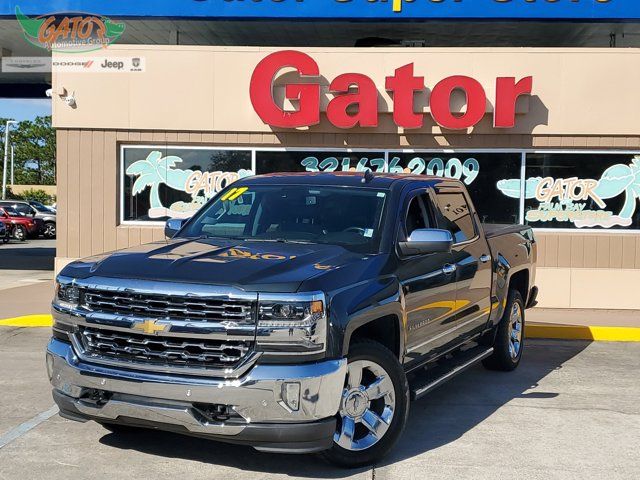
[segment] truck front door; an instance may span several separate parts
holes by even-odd
[[[433,253],[423,255],[399,256],[398,276],[401,284],[404,297],[406,316],[406,363],[423,361],[430,352],[441,323],[450,320],[455,313],[454,309],[456,300],[455,271],[453,267],[453,255],[449,253]],[[399,241],[405,240],[414,230],[426,228],[435,228],[435,222],[427,188],[412,190],[405,196],[398,233]]]

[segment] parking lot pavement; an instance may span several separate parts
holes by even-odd
[[[24,242],[12,241],[6,244],[0,244],[0,319],[12,318],[30,315],[48,314],[50,310],[50,303],[53,293],[53,274],[55,251],[55,240],[37,239]]]
[[[50,328],[22,328],[0,327],[0,436],[10,429],[32,418],[39,413],[46,410],[53,404],[49,392],[49,385],[45,369],[43,369],[44,353],[50,334]],[[0,461],[0,479],[3,479],[2,474],[3,468]]]
[[[39,478],[56,479],[78,478],[231,479],[326,478],[387,479],[499,479],[503,478],[552,479],[637,479],[640,471],[640,383],[636,380],[640,366],[640,343],[623,343],[531,340],[520,368],[514,373],[489,372],[477,367],[456,378],[426,398],[412,404],[407,431],[392,455],[373,469],[341,470],[329,466],[315,456],[288,456],[260,453],[251,449],[166,433],[141,430],[124,436],[111,434],[95,423],[75,423],[54,416],[0,449],[0,478],[25,480]],[[6,329],[0,329],[0,440],[12,428],[53,406],[45,374],[43,352],[49,329]]]
[[[0,245],[0,290],[52,280],[55,254],[55,240],[36,239],[23,242],[13,240],[9,243]]]

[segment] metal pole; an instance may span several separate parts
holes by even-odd
[[[11,185],[13,188],[14,182],[14,145],[11,145],[11,167],[10,171]]]
[[[9,121],[7,121],[5,127],[4,151],[3,175],[2,188],[2,199],[5,200],[6,198],[6,177],[7,165],[8,143]]]
[[[9,136],[9,129],[11,124],[16,124],[16,121],[8,120],[5,125],[5,130],[4,153],[3,175],[2,188],[2,199],[5,200],[6,198],[6,191],[7,169],[8,150]]]

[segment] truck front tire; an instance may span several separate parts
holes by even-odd
[[[353,468],[372,464],[379,460],[391,450],[399,438],[406,425],[409,409],[409,386],[403,369],[397,358],[386,348],[377,342],[369,340],[360,340],[351,346],[348,356],[348,370],[337,419],[337,426],[332,447],[322,455],[331,462],[344,467]]]
[[[524,302],[519,291],[511,289],[508,294],[507,302],[503,316],[496,329],[493,354],[489,357],[483,360],[483,364],[488,370],[511,371],[518,367],[524,348],[524,328],[525,322],[524,311]]]

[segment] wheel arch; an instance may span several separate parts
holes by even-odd
[[[403,325],[403,315],[399,296],[394,296],[386,302],[380,302],[375,306],[360,311],[350,316],[344,332],[342,348],[342,355],[347,356],[351,345],[357,340],[366,339],[376,341],[389,349],[398,360],[402,361],[405,345],[405,333]]]
[[[507,291],[507,295],[509,290],[514,289],[520,293],[524,303],[526,305],[528,300],[529,288],[529,271],[527,268],[514,272],[509,278],[508,286]]]
[[[529,283],[531,276],[529,265],[520,265],[516,267],[512,267],[506,259],[502,255],[498,255],[494,284],[494,292],[492,295],[492,303],[494,306],[491,316],[491,322],[494,326],[498,324],[502,317],[510,290],[515,289],[521,294],[524,304],[527,305],[529,293]]]

